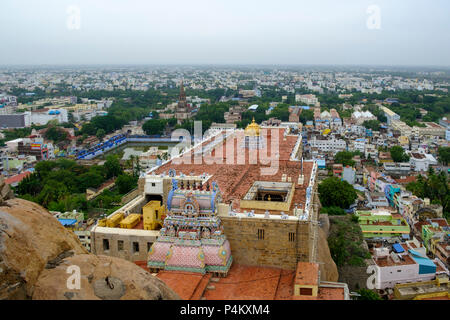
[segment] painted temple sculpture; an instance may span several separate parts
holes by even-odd
[[[216,183],[212,182],[212,187],[207,184],[205,188],[201,182],[184,185],[182,181],[179,187],[177,179],[172,179],[172,188],[169,192],[167,200],[168,213],[157,240],[152,246],[148,254],[148,268],[154,272],[161,270],[171,270],[203,273],[210,272],[225,277],[232,263],[230,244],[224,233],[222,224],[216,213],[216,206],[221,200],[221,193]]]

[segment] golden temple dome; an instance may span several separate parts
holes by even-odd
[[[248,136],[259,136],[260,134],[260,126],[256,123],[254,118],[253,117],[252,123],[247,126],[245,130],[245,135]]]

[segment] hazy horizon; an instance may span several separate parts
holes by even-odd
[[[349,0],[344,3],[328,0],[312,2],[296,0],[262,1],[250,0],[242,1],[196,0],[186,1],[174,0],[162,2],[137,0],[126,1],[114,0],[61,0],[57,2],[46,0],[3,0],[0,4],[0,9],[4,14],[0,23],[0,36],[6,45],[0,52],[0,66],[138,66],[142,65],[161,66],[288,66],[417,67],[450,67],[450,61],[450,2],[443,0],[429,1],[408,0],[389,1],[385,0]]]

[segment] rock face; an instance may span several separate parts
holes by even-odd
[[[64,259],[59,265],[52,269],[47,269],[42,272],[35,286],[33,297],[34,300],[50,299],[55,300],[115,300],[119,299],[124,300],[178,300],[181,298],[170,289],[160,280],[133,263],[117,258],[105,256],[88,254],[81,254]],[[76,270],[79,268],[79,287],[77,287]]]
[[[328,246],[327,237],[328,230],[324,230],[322,227],[317,230],[319,231],[318,244],[317,261],[321,263],[319,266],[321,278],[324,281],[330,281],[334,282],[338,281],[339,276],[337,267],[331,256],[330,251]]]
[[[2,175],[0,178],[0,205],[4,203],[5,201],[9,199],[14,198],[14,195],[12,191],[9,187],[10,186],[5,183],[5,180]]]
[[[46,210],[37,204],[21,199],[10,199],[11,195],[7,187],[0,190],[0,299],[97,299],[175,299],[179,298],[158,279],[132,263],[124,260],[105,257],[99,257],[89,254],[79,241],[75,234],[67,230]],[[66,282],[70,274],[66,273],[68,264],[80,266],[82,275],[86,275],[85,280],[81,279],[81,290],[68,290]],[[105,278],[110,275],[108,289],[111,284],[115,288],[111,293],[111,289],[105,291]],[[89,287],[84,281],[88,279]],[[111,275],[106,271],[111,269]],[[106,264],[111,264],[107,269]]]
[[[0,299],[25,299],[31,297],[33,290],[33,286],[42,270],[46,267],[47,263],[61,256],[65,256],[76,253],[88,253],[74,234],[68,231],[46,210],[37,204],[21,199],[11,199],[1,204],[0,211]]]

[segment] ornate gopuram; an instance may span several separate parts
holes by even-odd
[[[193,272],[204,274],[209,271],[217,276],[226,276],[232,262],[230,245],[224,233],[221,221],[217,214],[217,205],[222,199],[217,183],[213,182],[211,187],[208,182],[204,187],[201,183],[194,182],[190,184],[179,183],[175,177],[172,181],[172,187],[167,196],[167,207],[168,213],[165,219],[157,241],[152,245],[148,254],[148,267],[153,273],[162,270],[169,270]]]

